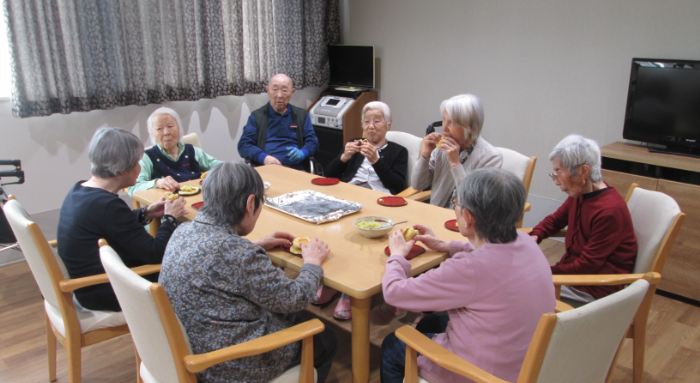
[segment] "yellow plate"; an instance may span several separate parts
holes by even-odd
[[[194,187],[193,185],[194,190],[190,191],[185,191],[181,189],[179,192],[179,195],[182,196],[190,196],[198,194],[200,192],[200,188],[198,187]]]

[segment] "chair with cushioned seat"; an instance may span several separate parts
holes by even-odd
[[[406,197],[418,193],[418,191],[410,187],[413,170],[415,163],[421,154],[421,150],[423,139],[409,133],[397,131],[388,131],[386,134],[386,140],[400,145],[407,149],[408,153],[407,169],[406,176],[405,190],[398,194],[399,196]]]
[[[638,244],[637,258],[631,274],[609,275],[553,275],[557,297],[558,299],[562,285],[616,285],[627,284],[636,279],[640,278],[643,273],[654,272],[662,275],[662,271],[676,237],[685,219],[685,215],[673,198],[661,192],[646,190],[633,183],[630,188],[625,198],[631,216],[635,234]],[[634,383],[642,383],[643,379],[647,320],[656,288],[655,284],[650,288],[635,317],[626,336],[633,340],[633,375]]]
[[[203,354],[193,355],[189,339],[175,313],[164,289],[161,285],[145,280],[127,268],[113,249],[101,241],[100,255],[102,263],[111,282],[131,330],[135,345],[142,362],[140,369],[140,377],[147,383],[196,382],[195,374],[218,363],[266,352],[302,340],[302,353],[301,364],[284,372],[272,382],[278,383],[287,383],[296,382],[311,383],[316,381],[316,372],[313,366],[313,335],[325,330],[323,323],[316,319],[243,343]]]
[[[81,382],[81,348],[129,333],[124,316],[121,312],[97,311],[82,308],[74,298],[73,291],[80,288],[108,282],[107,276],[103,274],[82,278],[70,279],[61,258],[51,250],[58,245],[55,241],[49,243],[36,223],[32,222],[26,212],[12,195],[3,208],[4,212],[20,245],[21,249],[44,298],[49,374],[49,381],[56,381],[56,339],[67,349],[69,382],[74,383]],[[159,271],[160,265],[150,265],[138,268],[138,272],[144,275]]]
[[[517,380],[518,383],[584,383],[604,381],[610,370],[609,368],[615,357],[616,351],[628,327],[651,285],[656,286],[661,278],[657,273],[649,273],[640,280],[635,281],[627,288],[579,308],[557,314],[551,313],[544,314],[541,318],[528,349]],[[407,344],[405,383],[428,382],[418,375],[416,360],[419,353],[438,365],[476,382],[503,383],[507,382],[462,359],[409,326],[404,326],[396,331],[396,336]]]

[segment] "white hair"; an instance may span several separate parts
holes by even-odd
[[[484,112],[482,103],[479,97],[471,94],[461,94],[443,101],[440,106],[441,113],[447,112],[455,125],[463,128],[465,135],[465,139],[476,140],[480,135],[484,120]]]
[[[550,161],[556,158],[573,175],[575,175],[578,167],[583,164],[590,166],[590,174],[589,178],[594,182],[598,182],[602,180],[601,167],[601,154],[599,146],[595,141],[576,134],[571,134],[559,142],[552,151],[549,156]]]
[[[379,110],[382,114],[388,125],[391,125],[392,120],[391,113],[390,109],[386,103],[379,101],[373,101],[368,103],[363,107],[361,115],[363,119],[368,111],[373,110]]]
[[[94,135],[89,146],[88,156],[91,163],[91,167],[92,175],[105,179],[115,177],[134,168],[142,157],[144,152],[143,143],[133,134],[120,128],[110,127],[102,127],[97,130]]]
[[[177,124],[180,137],[182,137],[182,125],[180,117],[177,112],[172,109],[166,107],[162,107],[157,109],[148,117],[147,122],[147,126],[149,134],[153,142],[155,143],[155,130],[153,126],[153,120],[156,116],[161,115],[170,115],[175,119]]]

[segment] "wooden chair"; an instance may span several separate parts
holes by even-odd
[[[502,169],[507,170],[513,173],[522,180],[526,190],[526,195],[529,195],[529,190],[537,159],[535,156],[528,157],[510,149],[499,147],[497,147],[503,157]],[[531,207],[530,203],[526,202],[523,211],[523,213],[516,225],[516,228],[521,228],[523,219],[526,212],[530,211]]]
[[[625,198],[631,215],[635,233],[638,243],[638,250],[636,262],[631,275],[553,275],[558,300],[562,285],[614,285],[627,284],[636,279],[640,278],[643,273],[653,272],[661,274],[667,258],[677,235],[685,219],[685,214],[681,212],[679,206],[673,198],[661,192],[645,190],[633,182]],[[633,340],[633,377],[635,383],[641,383],[643,379],[646,332],[647,321],[652,300],[656,289],[655,285],[650,288],[635,317],[626,336]]]
[[[248,356],[260,354],[302,340],[302,351],[301,365],[287,370],[273,381],[277,383],[295,382],[314,383],[316,374],[313,364],[313,335],[323,331],[324,325],[320,320],[314,319],[278,332],[236,345],[203,354],[193,355],[187,334],[176,316],[165,291],[161,285],[147,281],[126,267],[113,249],[101,241],[100,256],[132,332],[132,336],[139,355],[142,359],[139,376],[147,383],[164,382],[197,382],[194,374],[219,363]]]
[[[50,382],[56,380],[56,339],[67,349],[69,382],[74,383],[81,382],[81,348],[129,333],[124,316],[121,312],[95,311],[82,308],[73,297],[73,291],[80,288],[108,282],[106,274],[74,279],[70,279],[62,261],[50,248],[58,246],[56,241],[48,242],[36,223],[29,220],[29,215],[11,195],[4,207],[5,214],[21,247],[22,251],[43,296],[46,320],[47,350]],[[160,265],[150,265],[134,269],[144,275],[159,271]]]
[[[650,286],[658,284],[660,277],[657,273],[650,273],[623,290],[577,309],[555,314],[549,313],[543,315],[536,329],[522,365],[517,381],[519,383],[558,383],[562,382],[573,383],[603,382],[626,330]],[[417,352],[440,366],[476,382],[501,383],[507,382],[462,359],[409,326],[404,326],[396,331],[396,336],[407,344],[405,383],[428,382],[417,375]]]

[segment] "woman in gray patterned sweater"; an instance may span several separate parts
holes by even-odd
[[[163,260],[159,283],[164,286],[175,312],[185,328],[195,354],[204,353],[251,340],[282,330],[300,322],[297,312],[306,307],[315,295],[323,276],[321,265],[329,253],[328,245],[316,239],[301,248],[304,265],[296,279],[289,279],[282,270],[273,266],[265,251],[279,245],[289,245],[294,238],[290,233],[275,232],[254,242],[242,238],[252,231],[261,213],[264,200],[262,179],[254,169],[243,163],[226,162],[216,166],[210,171],[203,185],[203,197],[205,204],[193,222],[182,224],[171,237]],[[293,344],[262,354],[222,363],[205,370],[197,375],[198,382],[269,382],[290,366],[300,363],[300,343]],[[318,375],[318,382],[324,382],[329,372],[336,348],[335,334],[327,327],[323,332],[314,336],[314,362]]]

